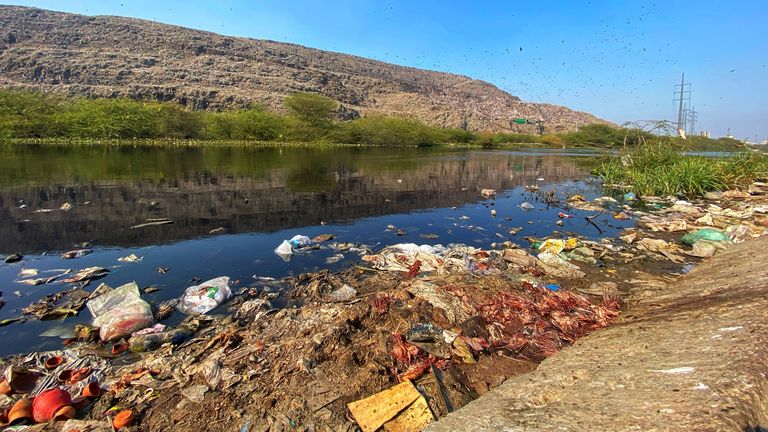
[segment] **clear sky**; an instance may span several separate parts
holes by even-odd
[[[524,100],[562,104],[619,123],[632,120],[676,120],[676,106],[672,101],[673,84],[679,83],[682,71],[692,84],[692,104],[699,113],[702,128],[719,137],[729,129],[737,138],[768,139],[768,0],[700,1],[654,0],[648,1],[595,0],[589,1],[422,1],[348,0],[326,1],[292,0],[213,0],[201,1],[157,0],[30,0],[11,3],[92,15],[107,14],[142,18],[230,35],[269,39],[362,56],[403,65],[462,74],[490,82]]]

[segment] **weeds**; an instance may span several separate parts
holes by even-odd
[[[708,157],[689,155],[682,149],[661,138],[658,143],[651,144],[647,143],[625,149],[619,153],[604,157],[593,172],[602,178],[608,186],[621,187],[642,195],[683,195],[690,196],[701,195],[709,191],[725,190],[747,186],[756,179],[768,177],[768,157],[755,153],[742,153],[726,157]]]

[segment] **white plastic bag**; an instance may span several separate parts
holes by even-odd
[[[288,241],[284,240],[274,251],[274,253],[281,257],[284,261],[289,262],[293,253],[293,249],[291,245]]]
[[[101,295],[89,301],[86,305],[90,312],[94,316],[93,325],[100,328],[100,337],[102,341],[109,341],[132,335],[132,333],[150,326],[154,323],[151,307],[148,303],[141,299],[138,286],[135,282],[131,282]]]
[[[222,276],[205,282],[199,285],[191,286],[187,288],[184,294],[181,298],[177,307],[181,311],[188,314],[204,314],[217,307],[231,297],[232,293],[229,286],[230,277]]]
[[[301,235],[296,235],[289,240],[284,240],[274,251],[274,253],[282,258],[286,262],[290,261],[293,254],[298,250],[310,245],[312,241],[309,237]]]
[[[310,245],[311,244],[311,240],[309,237],[301,235],[296,235],[289,240],[290,245],[295,249],[299,249]]]

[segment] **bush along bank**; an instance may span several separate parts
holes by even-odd
[[[644,144],[624,150],[617,154],[607,156],[594,168],[594,173],[603,179],[608,187],[621,188],[645,195],[679,195],[694,196],[713,191],[722,191],[747,187],[755,180],[768,178],[768,156],[750,151],[724,157],[708,157],[687,155],[680,148],[669,143],[662,142],[657,144]]]
[[[223,112],[189,111],[174,103],[117,99],[72,99],[53,95],[15,90],[0,90],[0,138],[12,139],[73,140],[120,140],[124,139],[167,140],[192,140],[199,146],[208,141],[310,142],[388,146],[428,146],[444,144],[457,144],[488,147],[536,144],[555,147],[611,148],[639,143],[641,139],[653,135],[630,128],[617,128],[602,124],[586,125],[570,133],[535,135],[527,134],[474,132],[461,129],[429,126],[410,118],[395,116],[372,115],[345,121],[337,120],[339,104],[335,101],[317,94],[298,93],[285,97],[283,115],[258,106]],[[696,145],[733,149],[734,144],[697,137]]]

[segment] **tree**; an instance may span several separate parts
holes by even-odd
[[[284,105],[289,112],[300,120],[313,126],[318,127],[330,125],[331,121],[338,106],[337,102],[323,95],[307,93],[295,93],[285,98]]]

